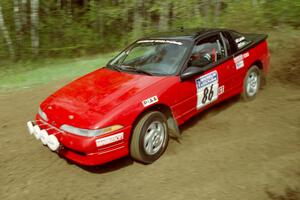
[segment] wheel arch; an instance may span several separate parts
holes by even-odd
[[[257,60],[251,64],[248,68],[249,70],[251,66],[252,67],[254,65],[255,65],[261,70],[263,70],[263,64],[261,60]]]
[[[156,104],[145,109],[140,113],[138,115],[134,120],[133,124],[132,122],[132,127],[131,134],[129,142],[131,141],[132,133],[134,129],[134,128],[139,121],[147,112],[152,111],[159,111],[166,115],[168,128],[169,129],[169,133],[171,133],[171,136],[176,137],[180,137],[180,134],[178,126],[171,109],[168,105],[161,103],[158,104]]]

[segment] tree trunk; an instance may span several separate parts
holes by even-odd
[[[207,27],[209,23],[210,24],[209,20],[210,10],[210,0],[206,0],[202,3],[203,7],[203,10],[204,20]]]
[[[67,13],[69,17],[69,18],[71,21],[73,17],[72,14],[72,0],[67,0]]]
[[[97,3],[96,2],[97,7],[96,5],[97,13],[97,32],[98,32],[101,39],[104,37],[104,19],[103,19],[104,17],[102,11],[103,7],[102,9],[103,3],[104,2],[96,1]]]
[[[14,14],[15,26],[17,34],[20,32],[21,28],[20,12],[20,9],[19,0],[14,0]]]
[[[57,0],[57,8],[60,9],[61,9],[62,5],[62,0]]]
[[[220,0],[216,0],[215,8],[214,17],[214,22],[215,26],[217,26],[219,22],[219,19],[221,7],[221,1]]]
[[[14,0],[14,18],[15,26],[16,42],[16,50],[17,56],[18,56],[20,49],[21,39],[22,41],[21,37],[22,37],[21,31],[22,23],[21,25],[20,12],[20,4],[19,0]]]
[[[26,27],[27,23],[27,0],[21,0],[21,20],[22,26],[20,27]]]
[[[195,5],[194,8],[194,18],[195,18],[198,19],[196,18],[201,18],[201,13],[200,8],[201,10],[201,6],[199,3]],[[198,26],[201,24],[197,24]]]
[[[170,9],[171,7],[169,2],[164,2],[162,8],[161,12],[160,13],[159,22],[158,27],[159,25],[159,30],[160,30],[164,31],[169,29],[169,15]]]
[[[143,30],[142,31],[143,23],[142,25],[143,21],[141,14],[141,10],[144,4],[143,0],[142,0],[138,2],[135,8],[133,22],[133,39],[137,39],[137,37],[140,37]]]
[[[39,16],[38,12],[39,10],[39,0],[31,0],[31,40],[32,52],[34,56],[37,56],[39,52],[39,36],[38,32]]]
[[[9,53],[12,59],[13,58],[15,57],[15,53],[11,38],[10,37],[9,33],[6,27],[3,14],[2,12],[2,8],[0,4],[0,30],[2,33],[6,44],[8,48]]]

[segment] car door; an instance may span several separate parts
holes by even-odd
[[[178,83],[178,102],[173,109],[177,111],[177,119],[180,124],[195,114],[209,106],[226,98],[232,88],[232,73],[234,73],[234,63],[229,51],[229,47],[221,33],[216,33],[198,40],[194,45],[187,67],[196,67],[203,68],[204,73],[193,76]]]

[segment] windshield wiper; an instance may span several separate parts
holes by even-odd
[[[152,73],[147,71],[140,68],[139,68],[128,66],[121,65],[123,66],[119,68],[121,68],[125,70],[132,71],[144,74],[151,76],[153,76],[153,74]]]
[[[107,67],[111,68],[119,72],[123,70],[122,69],[119,65],[107,64]]]

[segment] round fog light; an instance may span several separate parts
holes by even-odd
[[[55,136],[56,135],[49,135],[47,144],[49,148],[53,151],[56,151],[59,147],[60,144],[58,140]]]
[[[46,130],[41,130],[40,132],[40,136],[41,142],[44,144],[42,145],[47,145],[48,141],[48,138],[49,136]]]
[[[35,137],[37,140],[40,139],[40,131],[41,131],[38,125],[36,125],[32,128],[34,129],[34,133],[33,131]]]
[[[30,134],[31,136],[34,132],[33,123],[30,121],[27,122],[27,127]]]

